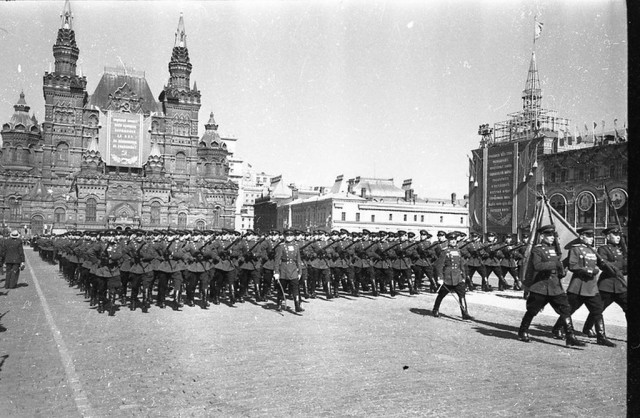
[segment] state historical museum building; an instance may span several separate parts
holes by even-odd
[[[56,70],[44,74],[45,119],[41,125],[30,112],[23,93],[19,97],[11,120],[3,124],[1,132],[3,142],[0,156],[1,220],[4,228],[17,229],[28,235],[79,229],[102,229],[107,227],[202,229],[233,228],[238,186],[229,179],[229,155],[226,139],[219,136],[212,112],[202,136],[198,136],[198,115],[201,104],[201,95],[195,84],[190,85],[191,64],[187,47],[183,19],[181,15],[169,65],[169,80],[156,102],[143,73],[121,68],[107,68],[92,95],[87,94],[87,77],[75,74],[79,53],[72,24],[73,17],[67,0],[53,50]]]

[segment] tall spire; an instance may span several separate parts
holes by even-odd
[[[53,47],[53,51],[55,60],[55,72],[61,74],[76,76],[76,65],[79,55],[79,51],[75,39],[75,34],[72,25],[73,17],[71,11],[69,0],[66,0],[64,8],[61,15],[61,27],[59,28],[56,42]]]
[[[532,54],[525,87],[522,94],[523,104],[523,111],[538,111],[541,107],[542,90],[541,90],[536,61],[535,52],[532,52]]]
[[[175,40],[174,47],[182,47],[187,48],[186,37],[186,32],[184,26],[183,14],[181,13],[180,12],[180,16],[177,30],[175,36]]]
[[[177,88],[189,91],[190,87],[190,76],[192,68],[189,57],[186,41],[186,32],[185,32],[183,15],[181,13],[179,20],[178,27],[176,33],[176,37],[169,66],[170,77],[169,86],[173,88]]]
[[[65,5],[63,11],[60,16],[61,16],[61,29],[64,29],[73,30],[72,23],[73,18],[70,6],[70,1],[66,0]]]

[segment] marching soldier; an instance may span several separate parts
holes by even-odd
[[[615,226],[603,230],[603,233],[606,237],[606,244],[598,248],[599,261],[599,265],[602,270],[598,280],[598,288],[603,304],[603,311],[614,302],[617,303],[626,315],[627,311],[627,258],[626,247],[621,246],[621,232],[619,227]],[[592,338],[597,336],[592,329],[595,320],[594,316],[590,313],[583,327],[583,333]],[[604,329],[603,324],[600,328]]]
[[[513,238],[511,234],[507,234],[504,239],[504,247],[499,251],[502,256],[500,263],[503,278],[506,279],[506,274],[509,273],[512,277],[514,281],[513,290],[522,290],[519,279],[518,262],[522,258],[522,254],[518,251],[520,247],[513,244]]]
[[[571,317],[571,308],[567,296],[562,287],[561,278],[565,276],[563,264],[560,259],[561,255],[555,247],[555,227],[551,225],[545,225],[536,230],[542,238],[541,243],[534,246],[531,252],[532,276],[525,285],[529,288],[529,295],[527,299],[526,312],[522,320],[518,333],[520,340],[524,342],[530,342],[528,330],[533,318],[542,310],[547,303],[551,304],[555,311],[560,313],[560,320],[565,332],[567,346],[585,346],[585,343],[575,338],[573,324]]]
[[[265,242],[263,249],[262,260],[262,272],[261,295],[262,300],[267,300],[270,294],[274,270],[274,264],[275,250],[282,242],[279,237],[279,232],[275,230],[269,231],[269,237]]]
[[[126,251],[131,263],[129,270],[129,276],[131,287],[130,310],[135,311],[138,305],[138,296],[141,285],[142,287],[142,297],[141,308],[143,313],[147,313],[150,302],[148,298],[150,293],[149,288],[153,281],[153,268],[152,263],[155,259],[156,253],[153,249],[150,241],[153,236],[153,231],[146,232],[139,230],[133,234],[131,243],[127,246]]]
[[[492,272],[498,277],[498,290],[502,291],[511,288],[505,281],[502,275],[501,262],[502,253],[498,250],[502,248],[497,241],[496,233],[490,232],[487,235],[487,242],[484,247],[486,254],[483,258],[484,269],[487,280],[487,288],[491,289],[488,283],[489,278]]]
[[[291,292],[295,307],[295,312],[300,313],[304,311],[300,304],[299,291],[300,270],[302,263],[298,246],[294,241],[294,231],[290,230],[284,231],[285,242],[276,248],[274,262],[274,278],[276,283],[277,293],[277,311],[283,310],[281,304],[285,297],[284,290],[285,284],[281,282],[287,282]]]
[[[434,278],[433,266],[431,261],[435,256],[435,250],[431,246],[431,242],[428,240],[433,236],[425,230],[418,231],[420,235],[419,242],[416,246],[414,254],[414,260],[412,260],[412,267],[415,277],[416,291],[420,291],[419,290],[425,277],[429,280],[429,285],[430,293],[436,293],[437,287]]]
[[[109,316],[114,316],[116,308],[116,295],[121,286],[119,267],[123,254],[121,248],[115,243],[115,231],[111,230],[103,233],[100,243],[92,247],[89,251],[88,255],[92,260],[95,266],[93,271],[96,281],[98,298],[98,312],[101,313],[104,311],[105,302],[107,302],[107,293],[108,291]]]
[[[388,252],[392,253],[392,267],[394,271],[394,277],[398,278],[400,287],[404,288],[406,282],[411,295],[416,294],[414,286],[412,283],[412,269],[411,256],[414,252],[414,248],[408,248],[414,245],[407,239],[415,237],[415,233],[412,232],[408,233],[402,230],[397,231],[398,242],[394,248]]]
[[[333,297],[330,266],[329,262],[330,256],[327,251],[334,242],[333,241],[329,242],[328,234],[322,230],[318,230],[317,233],[320,239],[311,246],[314,252],[314,258],[311,265],[315,271],[316,279],[316,284],[319,280],[322,284],[322,286],[327,300],[332,299]]]
[[[474,318],[469,315],[465,295],[465,287],[466,287],[462,270],[462,258],[457,246],[457,234],[452,232],[445,236],[447,240],[447,247],[441,250],[435,265],[437,271],[438,283],[440,287],[432,310],[432,314],[435,318],[440,316],[439,310],[441,302],[449,292],[454,291],[458,295],[462,318],[466,320],[470,320]]]
[[[572,246],[569,252],[569,269],[573,274],[567,290],[568,301],[571,308],[571,315],[585,303],[594,321],[597,337],[597,344],[615,348],[615,344],[608,340],[606,336],[602,314],[603,308],[602,300],[599,293],[596,278],[599,272],[598,265],[598,256],[592,246],[594,239],[594,230],[590,227],[578,228],[579,239]],[[553,333],[556,338],[563,339],[562,322],[559,318],[553,328]]]
[[[481,277],[482,289],[484,291],[492,291],[491,287],[488,283],[486,270],[482,259],[488,257],[488,253],[484,249],[485,245],[480,242],[480,235],[474,232],[471,232],[470,237],[472,241],[470,244],[465,246],[465,250],[469,255],[466,263],[467,267],[467,274],[471,282],[473,283],[473,276],[475,272],[479,273]]]
[[[259,289],[262,273],[261,259],[263,258],[263,245],[264,239],[259,239],[253,230],[250,229],[245,232],[245,239],[241,244],[241,259],[239,271],[240,273],[240,296],[239,301],[244,304],[244,300],[248,295],[249,282],[253,283],[254,291],[254,296],[257,302],[263,301]]]
[[[201,232],[197,231],[193,231],[191,240],[185,244],[183,248],[184,254],[184,260],[186,264],[186,268],[183,273],[183,277],[185,281],[186,293],[186,298],[188,306],[195,307],[195,291],[198,284],[200,284],[202,309],[207,309],[208,305],[206,289],[207,291],[210,278],[206,264],[204,252],[206,244]]]
[[[218,294],[218,298],[221,298],[223,289],[226,287],[229,294],[229,303],[232,307],[236,302],[235,284],[237,279],[237,275],[238,261],[241,255],[241,248],[240,244],[241,238],[241,233],[227,229],[223,229],[223,235],[218,248],[218,253],[217,257],[219,260],[215,267],[216,271],[216,289]]]
[[[373,261],[376,277],[380,287],[380,293],[386,293],[387,284],[389,285],[390,293],[392,297],[396,295],[395,285],[392,266],[387,251],[393,244],[386,239],[390,234],[380,230],[378,233],[379,240],[376,245],[372,247],[373,250],[370,254],[371,258]]]

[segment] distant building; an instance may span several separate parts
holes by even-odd
[[[71,10],[67,0],[53,50],[55,69],[44,74],[45,117],[41,126],[30,112],[22,93],[10,121],[2,125],[2,147],[0,159],[0,181],[3,185],[0,195],[2,223],[30,234],[65,231],[71,229],[101,229],[106,227],[215,229],[234,226],[234,215],[239,186],[230,179],[230,160],[233,156],[228,147],[237,140],[230,138],[221,138],[212,112],[202,136],[198,136],[199,114],[201,94],[195,83],[190,84],[191,66],[183,19],[180,15],[174,46],[170,57],[168,82],[155,100],[143,73],[127,68],[106,68],[93,94],[86,91],[87,79],[75,71],[80,52],[76,43]]]
[[[580,132],[576,126],[571,133],[570,120],[557,116],[555,111],[543,109],[541,105],[542,93],[539,80],[535,54],[532,54],[525,88],[522,95],[523,111],[512,113],[507,121],[496,123],[492,129],[488,124],[480,126],[478,133],[482,137],[479,148],[472,151],[473,156],[469,163],[469,209],[471,230],[478,233],[521,234],[528,232],[536,201],[544,193],[552,204],[575,227],[590,226],[599,230],[612,223],[612,215],[604,202],[604,190],[606,185],[615,204],[619,205],[621,221],[627,219],[627,164],[626,129],[618,130],[614,120],[614,131],[597,133],[595,123],[592,131],[585,127],[585,132]]]
[[[254,229],[259,232],[264,233],[274,229],[281,229],[281,223],[278,219],[278,207],[282,205],[297,199],[321,195],[325,193],[325,187],[301,187],[294,184],[285,185],[281,175],[270,178],[270,184],[265,193],[260,197],[256,197],[254,201]],[[267,180],[263,175],[256,175],[262,180]]]
[[[439,199],[419,199],[413,192],[410,180],[405,180],[402,189],[393,184],[393,179],[383,179],[358,177],[345,181],[342,175],[337,177],[333,186],[327,193],[309,197],[298,196],[298,198],[279,202],[277,205],[276,228],[281,229],[290,227],[307,231],[319,229],[328,231],[343,228],[352,231],[361,231],[365,229],[372,231],[388,231],[403,230],[417,232],[425,228],[434,235],[437,230],[468,232],[468,211],[466,199],[458,200],[454,193],[451,200]]]

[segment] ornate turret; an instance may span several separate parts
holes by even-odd
[[[170,77],[169,82],[169,87],[184,89],[189,90],[190,80],[190,76],[192,68],[189,57],[186,39],[186,32],[184,26],[184,22],[182,12],[179,19],[178,27],[175,36],[175,41],[169,66]]]
[[[215,121],[213,112],[211,112],[209,120],[205,125],[205,132],[199,141],[199,145],[197,150],[197,154],[200,161],[200,167],[199,172],[202,177],[217,177],[222,178],[228,173],[229,169],[228,157],[230,153],[227,149],[227,145],[222,139],[217,131],[218,127]]]
[[[147,175],[164,175],[164,160],[157,142],[154,142],[152,145],[149,156],[147,162],[144,167]]]
[[[41,129],[35,116],[29,116],[30,107],[26,104],[24,93],[21,92],[18,102],[14,106],[15,112],[8,123],[3,124],[1,133],[4,158],[3,166],[20,171],[31,170],[37,163],[35,154],[37,150],[41,150]]]
[[[93,137],[90,142],[88,147],[83,153],[82,160],[83,158],[82,166],[82,170],[99,171],[98,169],[103,165],[103,160],[102,160],[100,151],[98,149],[97,138]]]
[[[61,74],[72,76],[76,76],[76,65],[79,55],[79,51],[75,39],[75,34],[73,30],[73,17],[70,6],[69,0],[66,0],[64,8],[61,17],[61,27],[59,28],[56,42],[53,47],[55,62],[55,72]]]
[[[40,133],[40,128],[35,116],[29,116],[29,112],[30,108],[25,101],[25,96],[23,92],[21,92],[18,102],[14,106],[14,113],[10,121],[2,126],[3,134],[5,130],[13,130],[25,132],[30,132],[38,134]]]

